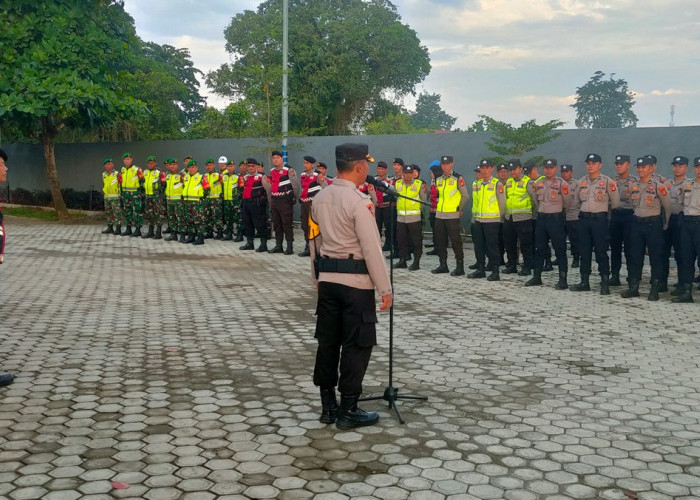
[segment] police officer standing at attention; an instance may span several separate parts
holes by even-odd
[[[520,160],[516,158],[508,161],[508,170],[511,176],[505,183],[505,221],[503,225],[503,234],[507,260],[505,274],[517,273],[518,249],[518,241],[523,259],[522,275],[529,275],[533,267],[533,210],[536,205],[534,184],[528,175],[524,177]]]
[[[270,211],[275,234],[276,244],[268,253],[283,253],[290,256],[293,252],[293,207],[300,192],[299,181],[294,170],[288,165],[284,163],[282,153],[278,151],[272,151],[272,158],[273,167],[268,175],[263,179],[263,183],[268,184],[271,196]],[[286,249],[282,247],[283,239],[286,240]]]
[[[6,153],[3,149],[0,149],[0,182],[6,182],[8,169],[5,162],[9,159]],[[5,238],[4,225],[2,212],[0,209],[0,264],[3,264],[3,259],[5,244]],[[0,373],[0,386],[7,386],[14,382],[14,375],[7,373]]]
[[[669,263],[672,248],[678,271],[682,267],[681,232],[681,222],[683,211],[683,200],[685,192],[684,187],[688,180],[686,177],[689,160],[683,156],[677,156],[673,158],[672,165],[673,178],[668,180],[667,185],[669,192],[671,205],[670,209],[671,213],[671,217],[667,228],[664,232],[664,245],[663,272],[661,280],[660,291],[663,292],[668,290]]]
[[[375,218],[380,237],[384,234],[385,240],[382,251],[390,251],[392,242],[389,238],[390,232],[396,229],[391,227],[392,221],[392,211],[391,202],[384,199],[384,192],[377,190],[375,194],[376,198],[375,213]],[[377,165],[377,174],[376,179],[391,185],[391,181],[386,175],[388,166],[385,162],[381,161]]]
[[[573,291],[590,291],[589,277],[592,269],[592,254],[594,249],[601,279],[600,290],[600,295],[609,295],[609,276],[610,270],[608,254],[608,214],[610,208],[614,209],[620,206],[619,192],[615,183],[611,178],[600,173],[602,162],[600,155],[593,153],[587,155],[586,160],[587,175],[580,179],[578,189],[574,196],[572,201],[580,207],[579,239],[581,254],[581,263],[580,270],[581,282],[569,288]]]
[[[205,238],[223,239],[223,221],[222,194],[223,190],[221,173],[215,171],[215,164],[213,158],[208,158],[205,163],[205,168],[206,172],[204,175],[210,187],[205,201],[204,199],[206,215],[206,231]]]
[[[247,172],[245,176],[239,177],[239,188],[242,192],[242,218],[243,234],[246,238],[246,244],[240,247],[240,250],[254,250],[254,238],[257,233],[261,240],[256,252],[260,252],[267,251],[267,240],[269,237],[269,228],[267,224],[267,213],[268,199],[267,186],[263,183],[264,173],[258,172],[258,161],[253,158],[247,158],[246,162],[247,168]]]
[[[481,181],[475,184],[473,190],[474,203],[473,204],[475,211],[472,215],[474,219],[472,235],[477,266],[476,270],[468,275],[469,278],[486,278],[486,258],[487,256],[491,274],[487,277],[488,281],[500,281],[499,267],[501,258],[499,251],[499,232],[502,216],[505,212],[505,205],[504,188],[497,178],[492,177],[493,167],[489,160],[482,160],[479,165],[482,176]]]
[[[349,429],[376,424],[379,417],[376,412],[365,412],[356,405],[362,392],[362,383],[376,338],[375,286],[381,298],[380,310],[388,310],[392,303],[392,290],[373,213],[374,207],[369,197],[357,189],[365,180],[369,171],[368,162],[373,162],[366,144],[345,143],[335,148],[338,176],[331,185],[316,196],[312,205],[312,218],[318,225],[319,233],[310,245],[312,261],[312,277],[318,288],[317,320],[315,336],[318,342],[313,381],[320,389],[322,408],[321,422],[334,423],[341,429]],[[337,403],[335,390],[336,384],[341,395],[340,407]]]
[[[700,157],[696,157],[693,162],[695,175],[694,180],[686,180],[683,191],[683,216],[681,220],[681,266],[679,270],[679,287],[670,293],[675,296],[671,301],[675,303],[693,303],[692,291],[695,261],[700,255]]]
[[[579,218],[579,208],[578,204],[571,202],[565,214],[565,224],[566,234],[570,243],[571,253],[573,258],[571,268],[578,268],[580,264],[580,256],[578,232]],[[568,183],[570,196],[577,191],[579,179],[573,179],[573,166],[570,164],[563,164],[560,168],[562,178]]]
[[[632,184],[638,179],[630,174],[630,155],[617,154],[615,158],[615,166],[617,173],[616,182],[620,198],[620,206],[611,211],[609,226],[611,271],[610,286],[621,286],[619,274],[621,267],[623,245],[628,274],[630,262],[629,250],[630,244],[629,238],[634,216],[634,212],[630,198]]]
[[[548,242],[552,242],[557,260],[559,271],[559,280],[555,287],[558,291],[568,289],[567,277],[568,263],[566,251],[565,212],[570,203],[569,185],[560,177],[556,176],[557,170],[557,161],[553,159],[548,159],[543,162],[544,178],[538,180],[534,183],[537,196],[538,219],[535,229],[535,253],[534,276],[526,282],[525,286],[542,285],[541,275],[546,253]]]
[[[663,230],[667,228],[671,214],[670,210],[671,206],[670,198],[666,185],[657,179],[652,179],[652,159],[647,157],[640,157],[637,161],[637,172],[640,179],[631,186],[631,199],[634,210],[634,220],[630,234],[630,256],[628,289],[621,293],[623,298],[638,297],[645,252],[648,248],[652,279],[648,300],[656,302],[659,298],[659,288],[663,273]]]
[[[464,275],[464,254],[460,230],[460,218],[463,214],[463,208],[469,199],[468,191],[463,177],[453,171],[454,161],[451,155],[443,155],[440,159],[442,174],[435,182],[438,194],[434,231],[437,254],[439,258],[439,266],[431,271],[433,274],[448,273],[449,269],[447,265],[447,248],[448,236],[452,246],[456,261],[456,269],[450,273],[453,277]]]
[[[400,259],[394,268],[406,268],[409,255],[412,249],[413,261],[408,269],[412,271],[418,270],[422,253],[422,237],[421,206],[420,201],[425,201],[427,197],[427,189],[424,182],[414,177],[415,170],[413,165],[404,165],[403,170],[403,178],[395,181],[396,193],[402,197],[397,197],[397,233]]]
[[[233,239],[234,225],[240,233],[240,223],[236,224],[237,199],[239,194],[238,180],[239,176],[235,172],[236,168],[236,164],[234,160],[226,162],[226,169],[221,176],[223,200],[223,221],[224,233],[223,240],[229,241]],[[225,162],[227,158],[222,156],[219,160],[224,159]]]
[[[196,160],[190,160],[187,165],[188,172],[183,179],[183,212],[185,216],[187,237],[181,243],[192,243],[196,245],[204,244],[204,238],[206,227],[205,198],[208,194],[210,187],[206,177],[199,173]]]
[[[304,235],[305,243],[305,249],[297,256],[305,257],[310,255],[308,238],[309,220],[310,211],[313,198],[320,192],[323,186],[319,182],[319,176],[321,175],[314,171],[314,166],[316,162],[315,158],[311,156],[303,156],[303,165],[304,171],[300,175],[301,192],[300,195],[300,216],[301,228]]]

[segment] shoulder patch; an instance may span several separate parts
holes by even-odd
[[[503,184],[499,183],[498,184],[498,190],[499,194],[502,194],[504,192],[504,188]]]
[[[665,186],[664,185],[660,185],[658,189],[659,193],[663,196],[665,196],[667,195],[667,191]]]
[[[561,188],[562,192],[564,195],[568,195],[568,185],[566,183],[562,183],[562,187]]]
[[[612,192],[616,191],[617,187],[616,183],[612,182],[609,183],[609,188]]]
[[[459,179],[459,185],[460,187],[464,187],[465,186],[465,182],[463,177],[460,176]]]
[[[371,214],[374,216],[375,214],[374,204],[370,204],[372,203],[366,205]]]

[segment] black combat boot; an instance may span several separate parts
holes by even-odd
[[[320,422],[327,424],[332,424],[336,422],[338,410],[338,405],[336,397],[335,388],[331,388],[327,389],[321,389],[320,391],[322,407],[322,413],[319,419]]]
[[[131,228],[131,226],[127,226],[126,230],[122,233],[121,232],[121,236],[130,236],[133,234]]]
[[[610,295],[609,282],[609,275],[605,274],[604,274],[600,276],[601,281],[600,284],[600,295]]]
[[[552,271],[553,269],[553,264],[551,260],[547,259],[546,258],[542,271],[547,272]]]
[[[395,269],[405,269],[409,266],[407,266],[407,262],[405,259],[401,258],[400,259],[394,266]]]
[[[153,238],[154,236],[154,227],[153,225],[149,225],[149,228],[147,233],[142,236],[144,239],[149,238]]]
[[[166,241],[177,241],[178,239],[178,233],[175,231],[171,231],[171,233],[165,238],[163,239]]]
[[[188,244],[194,243],[196,241],[196,237],[195,234],[191,233],[189,233],[183,243]],[[198,234],[197,236],[199,236]]]
[[[254,239],[252,238],[247,238],[247,243],[239,248],[241,250],[254,250]]]
[[[267,239],[265,238],[261,238],[260,245],[254,250],[259,253],[264,252],[268,252],[267,243]]]
[[[577,292],[586,291],[590,291],[589,276],[590,275],[585,275],[581,274],[580,278],[581,282],[575,285],[574,285],[569,288],[572,291]]]
[[[185,243],[187,238],[187,234],[182,232],[180,232],[179,235],[179,242],[181,243]]]
[[[578,255],[574,255],[571,267],[574,268],[579,268],[580,264],[580,256]]]
[[[529,266],[523,265],[522,270],[517,273],[519,277],[520,276],[529,276],[531,273],[531,269]]]
[[[438,255],[437,250],[434,246],[430,251],[426,252],[426,255]]]
[[[169,234],[173,232],[173,231],[169,226],[161,232],[164,234]]]
[[[467,267],[471,270],[475,270],[479,268],[478,263],[474,263],[476,264],[473,264]]]
[[[678,293],[672,300],[672,302],[677,303],[693,303],[694,301],[692,295],[692,283],[688,284],[679,285]]]
[[[449,269],[447,265],[446,260],[440,259],[439,266],[435,269],[431,270],[431,273],[436,274],[448,273]]]
[[[101,234],[113,234],[114,232],[113,226],[112,224],[108,224],[106,229],[101,232]]]
[[[231,232],[226,232],[223,237],[224,242],[225,241],[229,241],[233,240],[233,236]]]
[[[476,270],[466,276],[469,278],[475,279],[480,278],[485,278],[486,276],[485,268],[477,266]]]
[[[414,257],[414,258],[411,264],[408,268],[409,271],[413,271],[421,269],[420,268],[419,263],[420,265],[420,257]]]
[[[209,238],[209,239],[213,238],[213,231],[208,229],[204,235],[205,238]]]
[[[463,260],[457,260],[455,269],[449,274],[452,276],[463,276],[465,273]]]
[[[277,253],[283,253],[283,249],[282,242],[277,242],[275,246],[267,252],[272,254]]]
[[[236,235],[233,240],[235,242],[242,242],[243,240],[243,236],[242,231],[240,228],[236,230]]]
[[[626,298],[639,297],[639,280],[629,278],[628,283],[628,289],[623,291],[621,294],[621,297]]]
[[[139,226],[137,226],[134,232],[131,236],[134,237],[141,237],[142,235],[141,231],[141,227]]]
[[[305,247],[303,251],[298,254],[298,256],[302,257],[306,257],[310,256],[310,252],[309,245],[308,241],[306,241]]]
[[[620,282],[619,272],[612,272],[609,281],[609,286],[621,286],[621,280]]]
[[[535,270],[533,274],[533,275],[534,276],[524,283],[524,286],[535,286],[542,285],[543,283],[541,279],[541,271],[537,270]]]
[[[154,239],[162,239],[162,226],[157,224],[155,232]]]
[[[556,291],[557,290],[567,290],[568,288],[567,276],[567,272],[561,271],[559,273],[559,280],[555,286]]]
[[[651,301],[658,301],[659,299],[659,295],[661,284],[662,283],[658,280],[654,279],[651,283],[651,287],[648,296],[648,300]]]
[[[487,278],[487,281],[500,281],[500,271],[499,266],[494,266],[494,267],[491,273]]]
[[[293,243],[291,242],[287,242],[286,245],[284,252],[285,255],[292,255],[294,252],[293,247]]]
[[[200,245],[204,244],[204,239],[202,234],[197,234],[193,242],[194,245]]]
[[[660,280],[659,283],[658,293],[664,293],[669,291],[667,280]]]
[[[112,233],[116,236],[121,235],[121,225],[117,224],[114,229],[114,233]]]
[[[512,263],[508,263],[505,268],[503,272],[505,274],[517,274],[518,272],[517,267],[518,266]]]
[[[341,395],[341,399],[336,420],[336,426],[338,429],[347,430],[355,428],[373,425],[378,421],[379,417],[378,412],[367,412],[357,407],[359,395],[350,396],[346,395]]]
[[[225,237],[223,237],[223,232],[221,229],[217,229],[216,236],[215,234],[214,239],[221,240]]]

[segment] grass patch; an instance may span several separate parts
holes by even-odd
[[[52,209],[47,210],[43,210],[39,208],[29,207],[6,207],[2,209],[3,214],[6,215],[31,218],[49,221],[57,221],[58,219],[56,212]],[[77,219],[87,217],[83,212],[69,214],[72,219]]]

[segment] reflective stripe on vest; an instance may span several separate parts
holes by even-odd
[[[210,187],[208,198],[212,199],[216,199],[220,198],[223,190],[222,189],[221,177],[219,173],[214,172],[205,174]]]
[[[169,173],[166,177],[166,198],[169,200],[181,200],[182,196],[183,189],[183,185],[182,180],[180,174],[173,173]]]
[[[273,168],[270,173],[271,194],[274,196],[282,196],[292,191],[291,182],[288,175],[289,171],[286,167],[281,169]]]
[[[500,218],[500,211],[497,196],[497,189],[498,179],[492,177],[485,185],[482,180],[474,185],[474,205],[473,216],[477,218],[488,219],[493,219]]]
[[[445,213],[458,211],[462,196],[461,192],[459,190],[459,179],[451,175],[450,177],[441,176],[436,181],[436,187],[438,191],[438,196],[437,211]]]
[[[121,169],[122,179],[122,188],[127,191],[135,191],[139,187],[139,183],[138,174],[139,169],[137,166],[133,166],[129,168],[124,167]]]
[[[183,193],[183,199],[186,201],[199,201],[204,195],[204,189],[202,185],[203,175],[198,173],[190,177],[189,174],[185,176],[184,182]]]
[[[234,190],[238,188],[239,176],[235,174],[224,173],[222,177],[223,177],[223,189],[224,200],[229,201],[233,201],[233,194]]]
[[[411,184],[407,186],[402,179],[396,181],[395,186],[396,192],[401,195],[411,198],[419,201],[412,201],[405,198],[399,197],[397,201],[397,215],[401,216],[420,215],[420,190],[423,182],[419,180],[414,180]]]
[[[507,214],[513,214],[522,213],[531,214],[533,206],[531,198],[527,190],[528,183],[530,182],[530,178],[527,176],[523,176],[519,181],[512,178],[508,179],[506,186],[506,196],[505,205]]]
[[[160,171],[156,169],[151,170],[147,169],[144,173],[144,184],[145,194],[151,196],[156,195],[157,184],[160,178]]]
[[[118,174],[115,170],[110,174],[106,173],[108,172],[103,172],[103,192],[106,198],[111,198],[119,196],[119,189]]]

